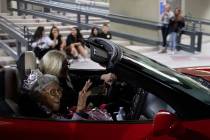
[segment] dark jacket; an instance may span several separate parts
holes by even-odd
[[[68,46],[74,43],[76,43],[80,42],[82,45],[83,47],[84,45],[84,41],[83,37],[77,38],[76,38],[71,34],[70,33],[67,37],[66,42],[66,46]]]
[[[99,35],[99,37],[106,39],[112,39],[112,35],[111,32],[106,32],[108,33],[101,32]]]
[[[169,33],[174,32],[178,33],[178,32],[182,31],[181,30],[185,25],[185,21],[183,17],[181,16],[177,17],[175,17],[170,19],[169,26]]]
[[[59,80],[60,86],[61,86],[63,90],[63,94],[61,100],[60,110],[59,112],[63,114],[64,114],[68,113],[68,109],[72,107],[77,105],[78,98],[78,94],[76,93],[74,89],[67,84],[67,80],[64,78],[60,78]]]

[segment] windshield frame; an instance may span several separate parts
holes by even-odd
[[[207,105],[210,105],[210,89],[204,86],[200,83],[189,77],[176,71],[175,70],[164,65],[160,63],[145,56],[128,49],[123,47],[123,54],[124,58],[128,59],[141,66],[143,68],[140,70],[159,80],[167,84],[172,87],[177,89],[189,95]]]

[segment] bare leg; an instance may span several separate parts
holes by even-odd
[[[77,45],[77,49],[79,53],[80,55],[81,53],[81,57],[82,55],[85,59],[87,56],[87,51],[83,46],[79,45],[78,47]]]
[[[71,45],[71,53],[73,56],[74,57],[78,57],[78,52],[76,48],[75,49],[75,45]]]

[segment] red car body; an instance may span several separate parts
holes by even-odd
[[[25,139],[35,140],[40,139],[48,139],[57,140],[59,139],[70,140],[74,139],[79,140],[87,139],[98,140],[116,139],[125,140],[145,140],[149,139],[153,140],[173,140],[177,139],[190,140],[206,140],[210,139],[209,133],[210,131],[210,119],[188,121],[180,120],[176,120],[171,121],[171,116],[168,116],[164,114],[160,115],[159,113],[159,118],[157,126],[159,128],[154,128],[153,121],[141,122],[142,121],[130,122],[97,122],[65,121],[59,122],[47,120],[20,119],[13,119],[15,118],[8,119],[4,118],[0,118],[0,129],[1,139],[3,140],[20,139],[24,140]],[[166,124],[167,120],[167,116],[172,124]]]
[[[0,139],[5,140],[19,139],[24,140],[36,140],[40,139],[61,140],[110,140],[114,139],[123,140],[178,140],[176,139],[185,140],[210,140],[210,105],[208,104],[210,92],[205,88],[199,84],[169,68],[153,60],[147,58],[129,50],[116,48],[111,51],[118,55],[111,55],[111,58],[117,60],[108,62],[115,65],[115,69],[121,78],[121,79],[131,83],[131,85],[135,85],[143,87],[145,91],[140,93],[143,94],[148,88],[150,92],[156,96],[159,97],[173,108],[175,112],[172,112],[164,110],[159,110],[155,112],[154,118],[144,120],[139,118],[135,120],[117,121],[87,121],[59,120],[55,120],[35,118],[30,118],[22,116],[14,116],[6,117],[0,116]],[[107,45],[108,49],[118,47],[111,42],[101,39],[97,39],[92,41],[97,45],[95,46],[91,46],[91,52],[98,56],[92,60],[101,60],[100,57],[104,57],[103,62],[107,62],[106,58],[108,55],[105,48],[101,48],[97,51],[97,47],[103,47]],[[189,73],[190,69],[176,69],[180,72],[190,74],[195,74],[195,72]],[[148,110],[142,106],[141,106],[135,108],[135,112],[141,109]],[[199,71],[201,70],[208,72],[206,69],[195,69]],[[155,101],[152,100],[149,105],[152,106]],[[193,87],[196,89],[196,93],[194,93]],[[137,100],[132,100],[131,103],[135,102]],[[207,96],[207,100],[202,98]],[[159,104],[155,104],[156,108]],[[102,55],[99,53],[103,51]],[[206,77],[203,74],[202,77]],[[201,97],[197,95],[203,95]]]
[[[176,69],[177,71],[182,73],[194,76],[201,77],[206,80],[209,81],[210,81],[210,67],[206,67],[202,66],[204,67],[200,67],[196,66],[198,67],[193,67],[179,68]]]

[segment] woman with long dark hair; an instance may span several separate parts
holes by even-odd
[[[63,50],[65,46],[65,42],[62,37],[62,36],[59,32],[59,31],[58,27],[54,26],[53,26],[50,31],[50,36],[49,34],[50,39],[54,41],[55,45],[54,49],[59,50]]]
[[[97,27],[94,27],[91,29],[91,33],[89,37],[99,37],[99,29]]]
[[[40,59],[50,50],[52,49],[50,48],[54,48],[55,45],[53,41],[47,36],[45,36],[44,26],[43,28],[43,26],[39,26],[36,30],[32,39],[32,47],[35,53],[36,57],[38,57],[38,59]]]
[[[87,50],[85,49],[84,40],[82,34],[80,32],[79,28],[75,27],[73,27],[72,29],[71,27],[71,32],[67,37],[66,44],[67,48],[66,51],[68,55],[72,55],[74,58],[78,58],[79,54],[80,55],[85,58],[87,57]]]

